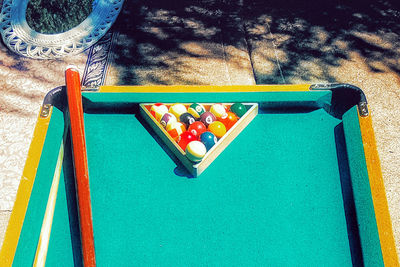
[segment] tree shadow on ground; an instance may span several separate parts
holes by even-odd
[[[267,2],[259,1],[245,1],[241,16],[245,22],[250,41],[265,40],[272,41],[280,57],[279,62],[287,81],[292,77],[301,76],[302,80],[322,79],[328,81],[334,81],[334,78],[325,67],[339,67],[344,60],[350,60],[352,53],[356,53],[364,59],[369,71],[376,72],[386,72],[391,71],[400,74],[399,69],[400,47],[399,43],[400,23],[400,2],[396,0],[366,0],[361,3],[357,1],[343,1],[339,0],[315,1],[272,0]],[[323,69],[316,72],[312,71],[313,63],[320,65]],[[259,77],[256,82],[262,82],[270,77]],[[256,30],[264,27],[268,28],[261,34]]]
[[[213,61],[219,67],[223,67],[224,62],[229,55],[225,50],[223,43],[227,44],[227,41],[236,47],[243,46],[237,38],[228,37],[224,34],[228,32],[235,36],[240,28],[235,28],[233,32],[225,30],[232,26],[232,18],[228,16],[235,5],[226,1],[192,1],[126,1],[122,11],[113,29],[120,34],[114,45],[113,62],[120,72],[117,83],[122,84],[140,84],[144,83],[167,84],[175,83],[190,84],[208,83],[199,77],[212,76],[206,72],[212,72]]]
[[[224,64],[206,65],[214,61],[230,61],[235,56],[225,52],[224,48],[230,46],[249,51],[250,55],[257,53],[257,49],[263,50],[262,58],[253,56],[254,71],[257,83],[281,83],[283,75],[288,82],[294,77],[307,81],[318,79],[335,82],[335,76],[330,73],[329,67],[340,67],[343,60],[349,60],[353,51],[359,54],[372,72],[383,72],[392,71],[400,75],[399,61],[400,3],[396,0],[366,0],[361,4],[353,2],[334,0],[322,1],[295,1],[291,0],[253,1],[182,1],[126,1],[114,29],[120,36],[114,47],[114,64],[119,67],[118,84],[160,83],[158,84],[182,83],[191,84],[208,83],[198,77],[208,75]],[[267,65],[270,71],[266,73],[257,68],[257,64],[263,66]],[[244,35],[247,43],[242,43]]]

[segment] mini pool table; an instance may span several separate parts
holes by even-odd
[[[192,86],[105,86],[84,91],[83,100],[96,258],[98,266],[366,266],[399,266],[374,137],[365,97],[360,89],[346,84],[322,85]],[[1,262],[15,266],[27,266],[33,263],[51,186],[57,163],[61,155],[62,164],[46,261],[47,266],[81,266],[82,260],[75,189],[65,95],[65,87],[59,87],[50,92],[45,98],[38,120],[1,253]],[[258,114],[198,178],[191,177],[139,113],[139,104],[148,102],[185,103],[243,102],[258,103]]]

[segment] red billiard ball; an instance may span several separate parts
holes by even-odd
[[[203,113],[200,117],[200,121],[204,123],[203,124],[207,127],[208,127],[208,125],[217,120],[216,119],[216,118],[214,114],[210,112],[207,112]]]
[[[231,112],[227,112],[227,115],[223,118],[218,118],[218,120],[224,124],[226,128],[227,132],[239,119],[238,117],[235,113]]]
[[[178,145],[183,149],[181,150],[185,151],[187,145],[192,141],[198,140],[197,139],[197,137],[190,132],[189,131],[185,131],[179,136],[178,141]]]
[[[199,138],[201,134],[205,132],[207,129],[207,128],[202,122],[198,121],[196,121],[189,126],[188,131],[195,135],[198,139]]]

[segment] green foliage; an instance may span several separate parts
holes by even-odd
[[[85,20],[92,10],[92,4],[93,0],[30,0],[27,7],[26,16],[27,22],[30,27],[36,31],[42,33],[57,33],[64,32],[80,24],[84,20]]]

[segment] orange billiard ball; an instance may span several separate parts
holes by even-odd
[[[186,131],[186,126],[180,122],[173,122],[175,123],[171,123],[167,124],[167,125],[166,129],[169,135],[176,141],[178,140],[180,135],[184,132]]]
[[[239,118],[235,113],[231,112],[227,112],[227,115],[223,118],[218,118],[218,121],[222,122],[225,126],[227,131],[229,131],[230,127],[231,129],[239,119]]]

